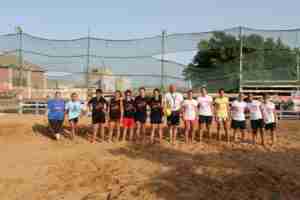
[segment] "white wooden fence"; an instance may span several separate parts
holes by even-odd
[[[42,101],[29,101],[27,102],[20,102],[17,110],[19,114],[28,113],[28,112],[31,113],[36,114],[38,115],[46,112],[47,108],[47,103]],[[300,120],[300,112],[291,111],[283,110],[278,110],[277,113],[280,120]]]
[[[281,120],[300,120],[300,112],[293,111],[279,110],[277,111],[278,117]]]
[[[45,113],[47,109],[47,102],[37,101],[32,101],[28,102],[20,102],[18,106],[18,113],[20,114],[27,113],[25,112],[33,113],[39,115],[37,114]]]

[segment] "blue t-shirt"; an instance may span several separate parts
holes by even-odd
[[[66,105],[65,109],[68,111],[68,116],[69,120],[71,119],[78,118],[80,116],[82,109],[82,105],[80,101],[69,101]]]
[[[54,99],[47,101],[48,111],[48,119],[55,120],[62,120],[64,119],[65,105],[64,100],[60,99],[59,100],[55,99]]]

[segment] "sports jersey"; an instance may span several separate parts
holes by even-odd
[[[167,105],[168,106],[169,106],[172,111],[179,111],[181,107],[181,105],[184,99],[182,94],[177,92],[173,93],[168,92],[165,96],[165,101]]]
[[[275,117],[274,113],[275,109],[275,104],[269,101],[265,103],[260,104],[262,105],[261,106],[264,122],[267,124],[271,123],[275,123]]]
[[[106,100],[104,97],[96,98],[98,97],[94,97],[87,103],[90,105],[92,105],[92,114],[95,115],[96,113],[100,113],[104,112],[107,107],[108,102]]]
[[[250,119],[253,120],[257,120],[262,119],[261,106],[261,102],[257,100],[253,100],[247,104],[247,108],[249,111],[250,115]]]
[[[146,97],[137,96],[135,99],[135,103],[134,101],[135,104],[136,112],[141,113],[146,113],[147,109],[147,101]]]
[[[135,103],[133,98],[127,99],[126,97],[123,101],[124,111],[124,117],[127,118],[134,118],[135,112],[135,106],[134,102]]]
[[[235,100],[232,104],[231,108],[232,114],[232,119],[238,121],[245,121],[245,112],[247,107],[247,103],[243,101],[241,101]]]
[[[60,99],[52,99],[47,102],[48,112],[48,119],[53,120],[63,120],[64,118],[65,105],[64,100]]]
[[[116,100],[115,98],[112,98],[110,102],[110,117],[114,119],[116,118],[120,118],[121,116],[121,104],[120,106],[121,101],[120,99]]]
[[[228,97],[218,97],[215,99],[216,109],[216,116],[222,118],[228,118],[228,109],[229,101]]]
[[[184,99],[182,106],[184,110],[184,112],[183,116],[184,120],[195,120],[196,118],[197,110],[197,106],[198,104],[196,100],[193,99],[189,100],[191,99],[186,99],[185,101]]]
[[[78,118],[80,115],[83,108],[83,107],[80,101],[69,101],[66,105],[66,109],[68,112],[68,117],[70,120],[73,119]]]
[[[207,96],[199,96],[197,99],[199,111],[198,114],[202,116],[212,116],[213,114],[211,107],[211,106],[213,102],[213,100],[211,96],[205,95]]]
[[[152,97],[148,103],[148,105],[149,105],[151,109],[151,113],[155,112],[160,113],[162,113],[163,109],[162,105],[162,101],[161,98],[156,99],[155,97]]]

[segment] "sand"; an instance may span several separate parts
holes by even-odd
[[[210,200],[228,199],[295,200],[300,199],[300,121],[281,121],[278,131],[279,135],[278,144],[273,147],[269,146],[265,147],[243,143],[228,144],[214,140],[206,141],[202,144],[186,145],[181,142],[176,148],[168,144],[147,145],[128,143],[120,143],[114,144],[102,143],[90,144],[85,137],[85,130],[74,141],[64,138],[60,141],[55,141],[46,134],[46,121],[42,116],[24,115],[0,115],[0,200],[113,200],[197,200],[201,199]],[[85,119],[82,125],[86,126],[89,122]]]

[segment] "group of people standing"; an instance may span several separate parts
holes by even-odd
[[[164,119],[166,119],[168,127],[170,143],[176,144],[178,132],[182,120],[184,124],[185,143],[194,143],[196,140],[201,142],[205,131],[208,139],[212,138],[211,129],[211,125],[215,120],[217,128],[217,139],[221,141],[221,126],[224,129],[226,142],[237,141],[237,131],[241,132],[241,140],[245,142],[245,137],[247,125],[246,120],[246,114],[249,113],[252,133],[252,140],[255,145],[257,138],[258,131],[261,137],[261,144],[264,145],[265,141],[264,132],[270,131],[273,145],[276,139],[275,130],[277,119],[274,103],[271,102],[268,95],[264,95],[262,101],[256,100],[249,93],[245,102],[243,93],[239,94],[237,99],[230,103],[229,98],[225,96],[224,88],[219,90],[218,95],[215,99],[208,95],[205,87],[201,87],[201,94],[195,100],[192,89],[188,91],[185,99],[182,93],[176,92],[176,85],[170,85],[167,93],[163,96],[159,89],[154,89],[151,97],[146,96],[146,91],[144,87],[139,88],[138,96],[134,97],[131,90],[126,90],[123,97],[121,91],[116,91],[110,100],[106,100],[101,89],[96,89],[96,96],[90,99],[87,104],[89,113],[91,113],[93,127],[92,144],[96,141],[99,131],[101,140],[106,140],[106,125],[108,122],[108,142],[117,141],[146,141],[147,129],[146,123],[149,116],[151,125],[150,143],[154,143],[156,132],[159,136],[159,142],[163,142],[164,130]],[[86,112],[76,93],[71,94],[71,100],[66,103],[61,98],[61,94],[57,92],[54,99],[48,100],[48,117],[50,128],[56,139],[60,138],[63,122],[66,115],[71,127],[71,139],[76,135],[78,119]],[[233,138],[231,141],[230,132],[230,127],[233,131]],[[123,127],[123,131],[121,133],[121,127]],[[231,121],[231,127],[228,126]]]

